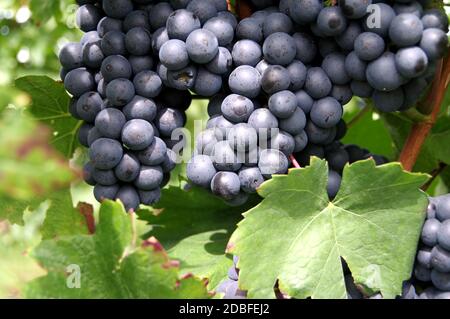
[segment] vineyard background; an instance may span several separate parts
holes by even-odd
[[[57,54],[60,48],[69,41],[77,41],[82,35],[75,25],[75,12],[77,7],[73,0],[2,0],[0,4],[0,115],[0,131],[8,131],[10,136],[15,135],[14,129],[20,129],[12,124],[11,118],[7,119],[4,111],[10,109],[18,109],[26,124],[34,119],[25,111],[30,102],[30,97],[14,87],[14,80],[25,75],[46,75],[54,79],[59,79],[59,65]],[[40,228],[45,218],[48,202],[44,201],[37,209],[25,212],[22,226],[2,220],[0,213],[0,298],[23,298],[22,290],[27,282],[46,273],[30,255],[30,251],[41,241]],[[376,154],[381,154],[393,160],[398,152],[390,134],[379,115],[364,105],[360,99],[354,98],[345,108],[345,119],[352,128],[343,142],[356,144],[369,149]],[[89,202],[98,210],[99,205],[95,203],[90,187],[77,180],[72,183],[71,190],[74,204],[81,200]],[[448,193],[450,189],[450,168],[446,167],[441,176],[435,179],[428,192],[432,196]],[[194,120],[206,119],[206,101],[196,100],[188,112],[189,128]],[[447,92],[442,109],[450,116],[450,92]],[[9,200],[3,191],[6,186],[0,184],[0,210],[2,206],[2,200]],[[74,164],[85,155],[79,148],[75,154]],[[137,227],[144,232],[147,226],[145,222],[139,221]],[[423,162],[419,161],[422,171],[430,171]],[[179,167],[178,173],[183,175],[183,167]],[[0,163],[2,162],[1,155],[7,150],[0,150]],[[4,147],[4,143],[0,143],[0,148]],[[24,196],[33,197],[32,193]],[[6,136],[0,133],[1,138]]]

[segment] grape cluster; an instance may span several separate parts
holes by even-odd
[[[165,27],[166,21],[174,10],[168,2],[157,3],[151,0],[117,0],[99,1],[78,0],[79,8],[76,15],[78,25],[85,33],[79,43],[69,43],[61,49],[59,56],[62,67],[61,76],[66,89],[72,96],[69,110],[73,117],[84,121],[78,133],[80,143],[89,148],[89,161],[84,168],[84,175],[86,182],[94,187],[94,194],[97,200],[110,199],[121,199],[127,210],[136,209],[140,204],[151,205],[160,199],[160,190],[169,180],[177,159],[176,154],[170,149],[178,142],[170,137],[176,129],[184,126],[186,119],[185,112],[192,100],[191,93],[186,90],[177,90],[167,85],[157,72],[159,43],[158,30]]]
[[[428,286],[421,295],[421,298],[426,298],[430,299],[437,298],[443,298],[450,299],[450,194],[438,197],[430,198],[430,203],[427,210],[427,217],[422,230],[420,247],[419,247],[416,259],[416,264],[414,270],[414,277],[423,286]]]

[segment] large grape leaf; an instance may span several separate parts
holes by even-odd
[[[6,110],[0,120],[0,138],[1,142],[0,147],[0,220],[7,219],[14,223],[21,223],[23,210],[28,206],[43,201],[48,194],[55,190],[68,187],[77,175],[69,166],[68,162],[48,144],[50,133],[47,128],[31,120],[27,115],[15,110]]]
[[[238,226],[230,241],[228,251],[239,256],[240,288],[248,291],[249,297],[264,298],[273,298],[276,281],[282,292],[296,298],[346,298],[346,292],[341,261],[341,257],[346,261],[356,282],[372,291],[380,291],[385,298],[392,298],[401,292],[402,282],[410,277],[415,252],[427,204],[427,196],[418,189],[427,179],[426,175],[403,172],[399,164],[393,163],[377,167],[372,160],[358,162],[345,168],[342,185],[336,199],[330,203],[326,194],[327,176],[327,163],[314,158],[310,167],[291,170],[289,174],[276,176],[261,186],[259,193],[264,199],[259,205],[244,214],[245,218]]]
[[[205,285],[201,280],[191,276],[181,278],[178,271],[177,264],[170,260],[162,247],[156,239],[152,238],[141,243],[137,243],[133,220],[136,216],[126,214],[122,205],[117,202],[107,201],[102,204],[99,214],[99,222],[95,235],[82,235],[62,237],[57,240],[45,240],[34,250],[33,255],[49,273],[33,281],[27,286],[26,293],[27,298],[177,298],[208,298]]]
[[[36,119],[46,124],[52,128],[53,134],[52,138],[50,142],[53,146],[68,158],[72,158],[75,148],[79,145],[77,137],[77,131],[83,122],[74,119],[68,111],[68,107],[70,98],[66,92],[62,83],[53,80],[46,76],[27,76],[15,80],[16,87],[31,95],[32,102],[30,110]]]
[[[151,231],[145,237],[154,236],[160,240],[163,245],[168,251],[170,256],[180,261],[181,270],[209,280],[210,288],[215,288],[226,275],[229,267],[233,264],[231,259],[225,255],[226,246],[231,234],[235,230],[237,222],[242,219],[240,214],[256,204],[257,198],[252,198],[246,205],[236,208],[230,207],[221,200],[202,189],[196,187],[186,192],[178,187],[171,187],[164,190],[161,202],[157,204],[152,212],[144,211],[139,212],[141,219],[148,221],[152,226]]]

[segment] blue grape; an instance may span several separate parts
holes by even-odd
[[[165,144],[161,138],[155,137],[153,143],[149,146],[143,150],[138,153],[138,157],[140,162],[144,165],[151,166],[161,165],[164,161],[167,153],[167,148]]]
[[[366,79],[366,74],[367,62],[364,61],[359,58],[357,54],[353,51],[346,56],[345,63],[345,69],[347,74],[354,80],[361,81],[365,81]]]
[[[343,109],[341,104],[335,99],[331,97],[325,97],[315,102],[311,110],[310,115],[312,121],[318,126],[325,128],[330,128],[334,126],[339,122],[342,117],[343,113]]]
[[[439,229],[437,237],[438,242],[440,246],[448,251],[450,251],[450,220],[446,220],[444,221],[443,221]]]
[[[264,178],[261,173],[260,169],[256,167],[245,167],[240,170],[238,175],[239,177],[241,189],[245,192],[250,193],[255,193],[258,187],[264,182]]]
[[[186,46],[190,59],[195,62],[201,64],[205,64],[211,61],[217,54],[219,49],[219,45],[217,37],[211,32],[205,29],[199,29],[192,32],[188,37],[186,41]]]
[[[198,0],[191,0],[187,7],[186,8],[197,16],[202,24],[204,23],[211,18],[217,15],[217,8],[213,2],[212,1]]]
[[[175,39],[171,39],[162,45],[159,51],[159,57],[162,64],[169,70],[179,70],[185,67],[189,64],[189,57],[186,45],[183,41]]]
[[[444,56],[447,49],[448,41],[447,35],[442,30],[435,28],[431,28],[424,30],[420,43],[420,46],[427,55],[430,60],[435,60],[440,58]]]
[[[257,19],[250,17],[248,18],[242,19],[239,23],[236,29],[236,37],[239,39],[246,39],[254,41],[258,43],[262,42],[264,38],[262,26],[259,23]]]
[[[296,153],[300,152],[305,149],[305,148],[308,144],[308,137],[305,131],[303,129],[300,133],[294,136],[293,136],[295,144],[294,151],[292,152]]]
[[[284,119],[288,118],[293,115],[296,110],[297,110],[298,102],[296,95],[290,91],[284,90],[286,91],[281,91],[274,94],[269,98],[268,105],[269,109],[273,114],[279,118]]]
[[[94,168],[106,170],[114,168],[118,164],[122,158],[123,154],[123,149],[121,144],[117,141],[112,139],[105,138],[101,138],[94,141],[89,150],[89,156],[92,164]]]
[[[306,66],[301,62],[295,59],[292,63],[287,66],[287,71],[289,72],[290,78],[291,83],[289,87],[291,91],[297,91],[301,89],[304,85],[306,80],[307,70]]]
[[[234,151],[231,147],[228,141],[220,141],[214,145],[213,153],[212,158],[215,168],[219,171],[237,171],[241,168],[242,164],[239,162],[237,157]]]
[[[318,0],[289,0],[289,12],[292,19],[296,22],[300,24],[305,24],[310,23],[315,21],[319,13],[323,9],[323,5],[322,1]]]
[[[148,98],[153,98],[157,97],[160,93],[162,89],[163,85],[162,81],[158,74],[152,71],[146,70],[148,71],[142,71],[134,76],[133,83],[135,88],[136,94]]]
[[[345,16],[351,19],[357,19],[361,18],[366,15],[368,5],[370,5],[372,1],[370,0],[369,1],[365,0],[340,0],[339,2],[339,6],[341,7],[343,12]]]
[[[103,110],[96,116],[95,121],[95,126],[101,135],[108,138],[116,139],[120,139],[122,129],[126,122],[125,115],[119,110],[112,108],[108,108]]]
[[[198,72],[197,66],[193,65],[189,65],[181,70],[173,71],[167,71],[167,80],[170,87],[180,90],[187,90],[192,89],[195,85],[196,80]],[[162,79],[161,73],[160,76]]]
[[[135,27],[127,32],[125,39],[125,45],[127,50],[129,54],[133,55],[142,56],[149,54],[151,50],[151,37],[149,31],[141,27]]]
[[[143,150],[152,144],[154,140],[154,131],[153,127],[149,122],[139,119],[135,119],[127,122],[124,126],[122,132],[122,141],[127,148],[138,151]]]
[[[330,170],[328,174],[327,192],[328,196],[330,199],[334,199],[338,192],[340,188],[341,184],[341,176],[336,172],[332,170]]]
[[[403,84],[404,80],[402,76],[398,71],[395,64],[395,55],[390,52],[386,52],[378,58],[368,64],[366,71],[366,77],[369,84],[375,89],[381,91],[390,91],[394,90],[398,88]]]
[[[83,66],[83,49],[81,43],[68,43],[63,47],[59,53],[59,60],[63,68],[69,71]]]
[[[80,97],[77,101],[76,108],[77,115],[82,119],[87,122],[94,122],[97,115],[104,107],[102,98],[98,93],[94,92],[87,92]]]
[[[113,170],[102,170],[94,168],[92,175],[93,178],[98,184],[106,186],[110,186],[115,185],[118,181],[115,175]]]
[[[306,64],[312,62],[316,56],[317,52],[317,46],[313,37],[306,33],[300,33],[296,32],[292,37],[294,41],[296,48],[296,59]],[[316,0],[311,0],[314,1]]]
[[[222,104],[221,109],[223,116],[227,119],[233,122],[237,123],[246,121],[252,113],[254,109],[254,105],[252,101],[246,97],[239,95],[235,94],[231,94],[225,98]]]
[[[107,33],[111,31],[115,31],[122,32],[122,29],[123,25],[122,20],[116,19],[109,17],[103,17],[99,22],[97,26],[97,30],[98,34],[100,37],[104,37]]]
[[[125,153],[120,161],[114,170],[116,176],[120,181],[129,183],[134,181],[138,177],[140,170],[140,163],[137,157],[130,153]]]
[[[333,84],[342,85],[347,84],[351,79],[347,73],[345,67],[345,61],[346,57],[342,54],[338,53],[331,53],[325,57],[322,63],[322,68],[329,78]]]
[[[111,104],[111,105],[116,106],[123,106],[127,104],[134,98],[135,94],[135,89],[133,84],[130,80],[119,78],[121,79],[116,79],[112,81],[107,85],[106,90],[106,96]]]
[[[218,75],[207,70],[206,68],[200,67],[198,70],[196,81],[194,86],[194,90],[198,95],[203,96],[209,97],[215,95],[221,90],[222,86],[222,76]]]
[[[268,66],[262,74],[261,83],[262,88],[265,92],[269,94],[273,94],[280,91],[287,90],[291,86],[292,80],[290,72],[285,68],[278,65]],[[301,82],[302,78],[298,79],[294,80]],[[298,82],[295,83],[298,84]]]
[[[159,187],[163,179],[163,174],[162,170],[160,166],[141,166],[138,176],[134,182],[134,184],[139,190],[150,191],[155,189]]]
[[[280,32],[287,33],[291,33],[293,29],[293,24],[291,20],[286,14],[279,12],[275,12],[268,15],[267,19],[265,19],[263,26],[263,33],[266,38],[270,35],[274,33]]]
[[[245,96],[249,98],[254,98],[258,96],[260,92],[261,88],[261,76],[259,72],[254,68],[248,65],[244,65],[238,67],[230,74],[228,83],[231,90],[234,93]]]
[[[287,157],[289,157],[294,151],[296,144],[295,146],[295,141],[292,135],[288,133],[283,131],[279,131],[275,136],[270,139],[269,147],[272,149],[276,149],[282,152]]]
[[[223,47],[219,47],[219,51],[217,55],[207,64],[206,63],[206,68],[211,72],[219,75],[223,75],[228,73],[231,69],[233,64],[232,56],[229,50]]]
[[[103,37],[101,41],[101,47],[102,51],[105,56],[116,55],[126,55],[127,53],[125,42],[125,34],[119,31],[112,30],[112,31],[107,32]]]
[[[331,92],[332,84],[329,78],[323,69],[318,67],[312,67],[308,69],[304,89],[312,98],[317,99],[327,96]]]
[[[106,186],[98,184],[94,186],[94,197],[95,197],[97,201],[101,202],[105,200],[114,200],[119,190],[120,186],[116,184],[115,185],[107,186]]]
[[[273,149],[266,149],[261,151],[258,166],[260,170],[262,175],[266,178],[270,178],[274,174],[284,174],[287,172],[289,164],[286,156],[281,152],[277,150]]]
[[[393,19],[389,28],[389,37],[396,45],[400,47],[404,47],[414,45],[418,43],[422,37],[423,30],[423,26],[421,20],[416,15],[409,13],[404,13],[398,15]]]
[[[201,28],[201,23],[197,16],[190,11],[184,9],[180,9],[175,11],[168,17],[166,26],[168,35],[172,39],[178,39],[184,41],[186,40],[189,34],[193,31]]]
[[[136,10],[131,12],[127,15],[123,21],[123,28],[125,32],[127,32],[134,28],[139,27],[148,30],[150,30],[150,26],[148,14],[146,11],[142,10]]]
[[[350,102],[353,96],[353,93],[350,86],[348,85],[334,85],[330,94],[330,96],[336,99],[341,105],[345,105]]]
[[[352,51],[354,47],[354,43],[356,39],[362,32],[362,28],[359,22],[350,22],[347,27],[343,33],[335,37],[335,41],[340,47],[346,51]]]
[[[225,199],[230,200],[237,196],[240,191],[240,181],[238,175],[232,172],[219,172],[211,179],[211,189],[212,193]]]
[[[379,91],[375,90],[372,97],[376,108],[383,112],[394,112],[400,110],[404,103],[404,95],[403,90],[400,88],[395,90],[387,92]]]
[[[392,7],[385,3],[375,3],[372,8],[370,12],[364,20],[363,18],[363,26],[365,30],[378,34],[382,37],[386,37],[388,35],[390,26],[392,21],[396,15]]]
[[[371,97],[374,90],[373,89],[366,81],[358,81],[354,80],[350,82],[350,87],[354,95],[363,98],[367,98]]]
[[[234,30],[231,24],[225,19],[218,17],[213,17],[204,24],[203,28],[213,33],[217,38],[220,46],[226,46],[232,43],[234,36]]]
[[[422,237],[421,235],[422,242],[428,246],[432,247],[436,245],[437,243],[437,234],[441,225],[439,221],[435,219],[428,219],[425,223],[422,230]]]
[[[232,53],[233,61],[236,66],[247,65],[252,66],[256,66],[260,62],[262,55],[262,51],[261,46],[257,43],[251,40],[241,40],[236,42],[232,49]]]
[[[109,82],[115,79],[122,78],[129,79],[132,74],[132,70],[131,65],[128,60],[124,57],[119,55],[112,55],[105,58],[102,63],[101,67],[101,71],[102,75],[107,82]]]
[[[287,66],[293,61],[297,54],[297,49],[295,45],[295,41],[289,34],[280,32],[276,32],[267,37],[263,45],[263,49],[264,59],[268,62],[272,64]]]
[[[79,68],[69,71],[65,77],[64,82],[65,87],[68,92],[75,97],[79,97],[87,92],[91,91],[95,89],[95,82],[92,74],[83,68]]]
[[[321,10],[318,15],[317,20],[317,26],[321,32],[322,32],[327,36],[335,36],[340,34],[346,29],[347,25],[347,21],[343,14],[341,8],[337,6],[332,6],[330,7],[326,7]]]
[[[380,56],[384,51],[385,47],[385,43],[382,37],[375,33],[371,32],[363,32],[355,39],[354,46],[354,51],[358,57],[362,60],[366,61],[370,61],[374,60]]]
[[[156,189],[149,191],[138,190],[140,200],[142,204],[147,205],[152,205],[156,203],[160,200],[161,196],[161,190],[160,188],[156,188]]]
[[[167,137],[171,137],[173,131],[178,128],[184,126],[185,118],[184,120],[183,114],[179,111],[175,109],[171,108],[164,108],[159,111],[155,120],[155,124],[161,136]]]
[[[115,197],[122,202],[127,212],[132,211],[134,211],[138,209],[140,202],[140,198],[138,193],[136,189],[133,187],[129,185],[123,185],[125,186],[121,186]]]
[[[126,15],[133,11],[133,2],[130,0],[110,0],[108,1],[103,1],[102,3],[102,7],[105,13],[110,17],[118,19],[122,19],[126,17]]]
[[[122,111],[125,116],[127,120],[138,119],[147,120],[145,121],[151,122],[155,119],[157,112],[157,107],[153,100],[145,98],[141,96],[136,95],[122,110]]]
[[[210,188],[211,182],[216,173],[216,170],[209,156],[203,155],[196,155],[188,162],[187,167],[187,176],[190,181],[196,185],[206,188]]]
[[[172,13],[173,12],[173,8],[168,3],[164,2],[161,2],[154,5],[153,6],[149,12],[149,18],[150,24],[153,30],[155,30],[166,26],[166,23],[169,17]]]

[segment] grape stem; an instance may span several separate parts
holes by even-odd
[[[294,155],[291,154],[289,157],[289,158],[296,169],[297,168],[301,168],[301,167],[296,159]]]
[[[431,186],[434,181],[448,166],[447,164],[441,162],[440,164],[439,162],[439,167],[434,170],[430,173],[431,177],[429,180],[426,184],[422,186],[422,190],[425,191]]]
[[[419,156],[424,143],[436,121],[439,114],[444,96],[449,83],[450,75],[450,59],[446,58],[445,60],[440,60],[438,63],[436,72],[430,92],[426,99],[426,103],[423,103],[420,110],[422,113],[431,115],[425,119],[426,120],[413,124],[412,128],[400,154],[399,161],[407,171],[412,171],[413,168]]]

